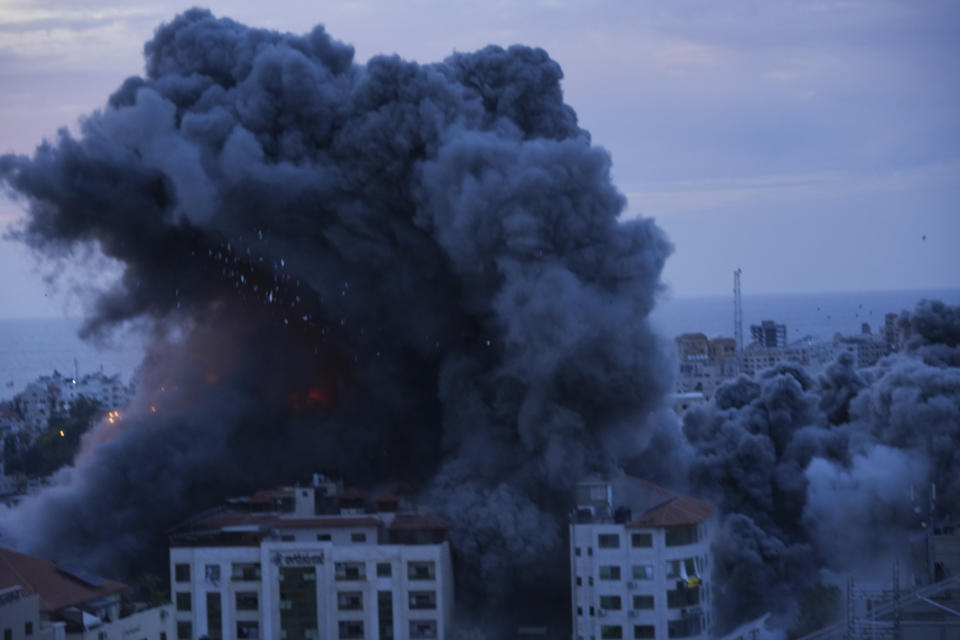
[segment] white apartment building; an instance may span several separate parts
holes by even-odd
[[[168,604],[150,608],[140,608],[124,602],[120,594],[128,589],[127,585],[76,569],[0,547],[0,631],[4,640],[169,640],[173,635],[173,607]]]
[[[171,590],[175,609],[176,638],[183,640],[196,638],[225,639],[265,638],[281,640],[320,639],[429,639],[446,637],[454,600],[451,555],[444,522],[418,513],[396,513],[397,500],[377,500],[380,510],[365,514],[355,498],[341,501],[334,514],[317,514],[305,507],[322,503],[314,488],[296,487],[271,493],[275,504],[286,504],[287,512],[223,511],[195,520],[172,535],[170,555]],[[289,501],[279,494],[292,493]]]
[[[659,640],[674,638],[707,639],[710,635],[711,542],[715,523],[715,509],[701,502],[636,478],[626,478],[615,483],[601,481],[580,483],[577,489],[577,504],[570,526],[570,549],[573,637],[578,640],[649,638]]]

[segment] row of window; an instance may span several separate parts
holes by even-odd
[[[435,591],[410,591],[409,596],[409,609],[436,609],[437,599]],[[363,592],[357,591],[342,591],[337,594],[338,610],[363,610]],[[235,593],[235,607],[237,611],[252,611],[258,609],[258,592],[247,591]],[[177,611],[192,611],[192,597],[190,592],[176,592],[175,597],[175,603]]]
[[[632,608],[636,610],[649,610],[654,609],[655,602],[653,595],[641,594],[632,596]],[[622,609],[622,601],[621,596],[609,595],[600,597],[599,608],[603,610],[609,610],[616,611]],[[594,606],[589,606],[587,611],[589,616],[596,616],[596,610]],[[585,616],[583,607],[577,606],[577,616]]]
[[[435,610],[437,606],[436,591],[411,591],[409,594],[409,608],[412,610]],[[363,610],[363,592],[355,591],[357,592],[338,592],[337,596],[338,610]]]
[[[698,635],[704,631],[702,616],[690,616],[684,619],[667,622],[668,638],[684,638]],[[621,640],[625,638],[623,625],[601,625],[601,640]],[[633,625],[633,638],[638,639],[656,638],[656,625]],[[578,636],[578,640],[584,640],[583,636]]]
[[[366,579],[366,562],[336,562],[335,567],[335,579],[341,581]],[[434,561],[409,561],[407,565],[407,579],[412,580],[434,580],[436,576],[436,567]],[[388,563],[376,563],[376,577],[390,577],[392,573],[392,565]]]
[[[340,580],[366,580],[366,564],[362,562],[336,562],[335,567],[335,579]],[[261,568],[259,563],[231,563],[231,581],[259,581],[261,577]],[[435,561],[413,561],[408,563],[408,580],[434,580],[436,576]],[[178,563],[174,565],[175,582],[190,582],[190,565],[186,563]],[[217,587],[220,582],[220,565],[205,565],[205,581]],[[376,577],[392,577],[392,563],[376,563]]]
[[[673,527],[665,529],[665,545],[668,547],[689,545],[699,542],[701,538],[699,525]],[[617,533],[598,534],[597,546],[601,549],[619,549],[621,545],[621,535]],[[653,546],[653,537],[651,533],[632,533],[630,537],[630,546],[634,548],[649,548]],[[580,547],[575,547],[575,554],[579,556],[581,552]],[[587,551],[588,555],[592,555],[592,548],[588,546]]]
[[[235,595],[235,609],[239,611],[253,611],[258,610],[258,599],[259,597],[257,592],[248,591],[246,592],[237,592]],[[177,611],[192,611],[192,600],[190,592],[177,592],[175,595],[175,603]]]
[[[409,625],[409,638],[416,640],[427,640],[437,638],[437,622],[433,620],[410,620]],[[342,640],[351,640],[364,638],[364,621],[339,621],[338,626],[338,637]],[[237,621],[236,626],[236,639],[241,640],[258,640],[260,636],[259,621]],[[179,621],[177,625],[177,640],[193,640],[193,627],[190,621]],[[208,632],[208,637],[217,637],[221,635],[211,628]],[[10,636],[5,634],[5,640],[12,638],[12,630]]]
[[[681,608],[698,605],[700,601],[702,589],[698,587],[691,588],[683,586],[667,591],[667,609]],[[619,595],[600,595],[599,600],[599,610],[618,611],[623,609],[623,598]],[[655,608],[655,596],[650,594],[633,594],[632,599],[632,610],[650,610]],[[582,606],[577,606],[577,616],[584,616],[584,610]],[[595,606],[588,606],[589,616],[595,615]]]
[[[669,560],[665,562],[665,575],[667,579],[691,578],[700,576],[705,566],[704,558],[692,558]],[[631,580],[654,580],[654,565],[650,563],[631,565]],[[601,565],[598,569],[599,580],[621,580],[621,567],[617,565]],[[575,579],[577,586],[582,586],[582,580],[579,576]],[[592,576],[588,578],[588,585],[594,585]]]
[[[259,640],[260,636],[259,621],[236,621],[236,638],[239,640]],[[187,621],[180,621],[176,623],[178,640],[193,640],[193,627],[191,622]],[[221,637],[218,632],[211,631],[207,637]]]
[[[408,637],[414,640],[424,640],[437,638],[437,622],[434,620],[412,620],[409,622]],[[352,640],[364,638],[364,625],[363,621],[340,621],[338,624],[338,637],[342,640]]]

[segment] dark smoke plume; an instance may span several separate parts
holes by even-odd
[[[500,611],[493,619],[569,613],[563,520],[573,483],[586,473],[642,464],[648,478],[682,471],[683,447],[661,405],[670,384],[669,361],[647,323],[670,244],[650,219],[620,221],[624,200],[610,181],[610,156],[592,143],[561,94],[561,68],[541,49],[491,47],[426,66],[383,55],[358,65],[352,47],[333,40],[321,26],[302,36],[253,29],[195,8],[160,28],[145,47],[146,76],[127,79],[105,107],[82,121],[78,138],[64,131],[28,156],[0,156],[0,178],[29,208],[18,237],[47,256],[91,246],[120,263],[123,277],[97,298],[85,329],[92,334],[131,320],[148,321],[153,337],[136,402],[119,425],[102,425],[62,482],[6,519],[6,526],[33,553],[89,560],[96,570],[127,575],[138,569],[145,550],[165,548],[162,532],[172,523],[232,495],[325,468],[361,485],[399,478],[420,483],[433,509],[449,517],[459,557],[457,598],[471,612]]]
[[[717,593],[715,612],[719,632],[770,611],[787,624],[796,613],[801,594],[822,575],[850,573],[889,581],[890,561],[908,554],[910,534],[921,530],[920,520],[956,521],[960,494],[960,308],[925,300],[911,313],[901,315],[901,329],[909,336],[903,353],[887,357],[871,369],[855,370],[852,356],[844,354],[815,379],[796,366],[779,366],[761,373],[756,381],[742,378],[719,388],[711,405],[689,411],[684,418],[684,431],[695,452],[689,475],[695,491],[716,503],[725,515],[715,544]],[[938,499],[930,514],[930,505],[914,498],[927,493],[931,482],[936,484]]]

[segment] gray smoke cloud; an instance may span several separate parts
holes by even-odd
[[[153,336],[137,400],[118,425],[100,425],[60,484],[5,517],[4,526],[29,552],[88,560],[96,571],[127,574],[140,569],[145,549],[165,549],[164,530],[173,523],[228,496],[324,468],[362,485],[400,478],[419,482],[431,507],[449,518],[458,554],[458,598],[471,612],[496,611],[488,620],[558,615],[565,625],[569,608],[563,528],[573,485],[583,474],[635,467],[660,480],[682,475],[686,450],[661,400],[670,387],[669,359],[647,323],[670,244],[651,219],[620,220],[624,199],[610,181],[610,155],[593,144],[562,97],[560,67],[541,49],[491,47],[426,66],[384,55],[358,65],[351,47],[332,39],[320,26],[304,36],[254,29],[195,8],[160,27],[145,47],[146,75],[128,79],[103,108],[82,121],[78,138],[64,131],[29,156],[0,156],[0,178],[30,212],[16,235],[45,256],[90,246],[119,262],[124,275],[96,299],[85,330],[93,334],[132,320],[147,321]]]
[[[872,579],[887,579],[892,558],[905,555],[910,534],[919,531],[919,518],[934,515],[940,522],[956,518],[960,488],[960,308],[923,300],[913,312],[901,314],[901,328],[910,336],[902,353],[885,358],[871,369],[856,371],[851,355],[844,354],[815,379],[796,366],[778,366],[761,373],[755,381],[741,378],[718,389],[713,403],[685,414],[684,431],[695,451],[689,477],[697,493],[716,503],[724,514],[715,546],[718,590],[715,612],[720,632],[769,611],[786,623],[796,614],[800,595],[824,572],[854,572]],[[927,503],[914,501],[915,495],[927,495],[930,483],[936,483],[938,498],[935,514],[926,514]]]

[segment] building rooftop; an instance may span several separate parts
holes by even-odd
[[[636,478],[628,478],[629,481],[644,489],[652,506],[648,506],[641,514],[626,524],[627,528],[661,528],[693,525],[705,521],[715,513],[716,509],[691,497],[682,495],[651,482]]]
[[[597,482],[582,482],[578,487],[578,503],[574,522],[581,523],[617,522],[629,528],[666,528],[695,525],[708,519],[717,512],[714,507],[651,482],[637,478],[627,476],[613,483]],[[601,487],[605,487],[605,497],[597,499],[595,491]]]
[[[19,585],[25,592],[38,594],[40,611],[47,613],[57,611],[118,593],[127,588],[125,584],[55,564],[45,560],[16,552],[4,547],[0,547],[0,590]]]

